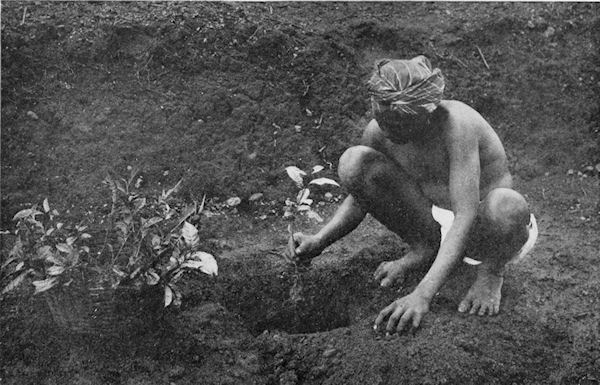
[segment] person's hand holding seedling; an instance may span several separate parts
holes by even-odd
[[[288,243],[288,254],[301,265],[309,264],[312,259],[313,258],[321,254],[324,248],[316,235],[311,235],[300,232],[292,233],[290,231],[290,235]]]
[[[299,190],[296,202],[289,201],[290,205],[296,207],[297,211],[319,221],[323,221],[318,214],[314,211],[310,207],[313,202],[309,197],[310,191],[307,186],[312,185],[322,186],[327,185],[339,187],[338,183],[331,179],[322,177],[313,179],[306,184],[304,178],[309,174],[294,166],[290,166],[286,168],[287,174],[295,183]],[[289,234],[287,255],[300,265],[307,265],[315,257],[321,254],[321,253],[327,245],[316,234],[312,235],[299,232],[294,233],[290,226],[288,229]],[[322,171],[324,167],[317,165],[312,168],[311,175],[314,175]]]

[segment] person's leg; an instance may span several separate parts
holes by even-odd
[[[478,267],[476,279],[459,306],[459,311],[482,315],[496,315],[499,311],[505,264],[514,257],[527,240],[529,235],[528,226],[530,218],[530,213],[528,205],[524,197],[516,191],[506,188],[496,188],[490,192],[480,204],[477,220],[473,232],[472,247],[477,249],[478,259],[483,262]]]
[[[389,229],[397,234],[412,247],[412,251],[399,261],[385,262],[377,269],[376,279],[382,279],[382,285],[387,286],[403,278],[407,270],[414,268],[432,259],[439,248],[440,236],[440,226],[433,218],[431,211],[432,204],[425,196],[417,183],[400,167],[380,152],[370,147],[361,145],[349,148],[341,157],[338,170],[340,179],[342,183],[365,210]]]

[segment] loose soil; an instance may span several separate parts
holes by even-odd
[[[107,214],[110,195],[101,182],[108,172],[126,175],[128,167],[140,167],[145,192],[156,193],[184,178],[181,200],[200,201],[206,193],[210,213],[199,220],[205,247],[219,259],[220,275],[215,281],[199,275],[186,278],[182,308],[166,310],[158,323],[132,338],[85,337],[57,327],[42,296],[15,295],[0,302],[0,384],[14,384],[596,384],[600,382],[600,171],[592,169],[600,162],[599,49],[600,26],[597,3],[318,3],[80,2],[2,2],[2,54],[1,229],[12,230],[14,213],[45,198],[77,222],[95,223]],[[319,163],[326,167],[321,176],[336,178],[337,160],[345,148],[355,142],[369,117],[364,81],[376,57],[412,57],[425,53],[447,78],[447,96],[473,105],[495,128],[505,144],[518,188],[528,199],[539,220],[540,238],[532,255],[507,270],[501,313],[493,318],[461,315],[455,310],[475,271],[462,265],[435,298],[422,328],[414,334],[385,338],[370,329],[377,311],[418,283],[417,273],[400,290],[379,288],[370,275],[379,262],[400,257],[407,245],[370,217],[355,232],[328,249],[298,274],[280,257],[287,242],[287,226],[309,232],[321,225],[303,215],[283,219],[285,198],[295,199],[297,190],[284,171],[291,164],[306,170]],[[314,194],[319,215],[329,218],[345,191],[321,189]],[[222,202],[235,195],[243,200],[236,208],[223,207]],[[300,296],[289,295],[296,279],[301,285]],[[11,240],[4,234],[1,247],[5,250]],[[257,201],[249,199],[255,192],[264,194]]]

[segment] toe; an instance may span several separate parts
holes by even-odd
[[[494,304],[493,309],[493,311],[491,315],[497,315],[499,312],[499,304]]]
[[[487,304],[483,304],[480,308],[478,312],[479,317],[480,316],[483,316],[487,314],[488,313],[489,305]]]
[[[472,315],[477,313],[481,305],[478,301],[473,301],[472,306],[469,312],[469,314],[471,314]]]
[[[464,298],[459,305],[458,310],[459,312],[463,313],[469,310],[471,303],[471,299],[469,298]]]

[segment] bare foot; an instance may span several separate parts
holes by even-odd
[[[408,272],[416,268],[421,266],[428,261],[431,253],[423,253],[411,251],[401,258],[397,260],[382,262],[376,270],[374,274],[374,279],[380,282],[381,287],[388,287],[392,285],[399,284],[403,282]]]
[[[486,315],[495,315],[499,312],[501,297],[501,289],[503,282],[503,276],[492,273],[481,267],[478,271],[477,278],[460,304],[458,308],[458,312],[469,312],[469,314],[477,314],[481,316]]]

